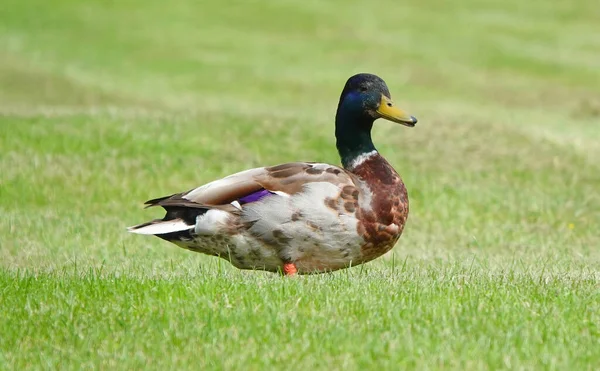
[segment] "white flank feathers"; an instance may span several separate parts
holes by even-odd
[[[228,220],[231,216],[231,214],[225,211],[216,209],[211,209],[196,218],[195,233],[199,235],[210,235],[214,234],[219,233],[220,229],[225,226]]]

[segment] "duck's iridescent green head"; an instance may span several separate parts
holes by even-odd
[[[371,131],[374,120],[381,118],[411,127],[415,126],[417,119],[394,105],[386,83],[377,75],[362,73],[349,78],[341,94],[336,115],[336,144],[344,166],[349,168],[355,159],[364,154],[375,151],[371,138]]]
[[[364,116],[372,121],[378,118],[382,118],[411,127],[415,126],[417,119],[394,105],[388,88],[385,82],[379,77],[372,74],[362,73],[353,76],[349,78],[341,94],[340,101],[338,107],[338,115],[344,111],[359,116]]]

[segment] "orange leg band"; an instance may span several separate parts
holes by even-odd
[[[297,274],[297,269],[294,263],[285,263],[283,267],[283,271],[284,275],[289,276],[291,276]]]

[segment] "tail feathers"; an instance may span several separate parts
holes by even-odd
[[[142,234],[147,235],[159,235],[188,230],[195,226],[187,223],[183,220],[178,218],[179,219],[164,220],[158,219],[145,223],[130,227],[128,227],[128,231],[132,233]]]

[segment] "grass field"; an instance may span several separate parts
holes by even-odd
[[[364,369],[469,370],[504,369],[591,370],[600,367],[600,31],[598,1],[382,1],[370,3],[347,1],[237,1],[233,2],[147,1],[4,0],[0,16],[0,369],[252,369]],[[157,239],[127,234],[124,227],[163,215],[159,210],[142,210],[142,201],[189,188],[245,168],[299,160],[339,163],[333,139],[333,115],[344,81],[356,72],[373,72],[385,78],[397,103],[420,119],[414,130],[383,122],[375,126],[374,143],[403,176],[410,193],[411,213],[405,233],[391,254],[367,265],[332,274],[286,279],[266,273],[237,271],[224,261],[187,252]]]

